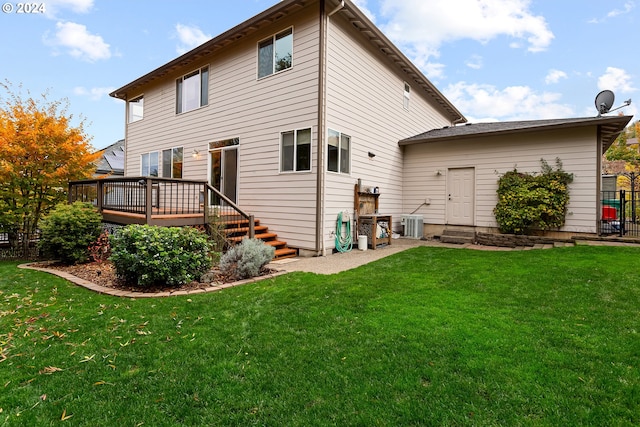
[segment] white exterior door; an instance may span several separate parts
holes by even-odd
[[[474,225],[475,199],[475,168],[457,168],[448,170],[447,179],[447,190],[448,194],[447,211],[447,224],[454,225]]]

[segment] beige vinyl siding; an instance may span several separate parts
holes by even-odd
[[[278,21],[271,26],[185,69],[168,76],[159,83],[144,89],[145,103],[144,119],[129,125],[127,129],[127,175],[138,175],[140,171],[140,153],[176,146],[184,147],[183,179],[208,179],[210,165],[208,147],[210,142],[239,137],[239,158],[238,203],[240,207],[258,218],[292,246],[307,248],[315,248],[315,160],[312,164],[312,172],[279,174],[280,132],[295,129],[312,128],[312,153],[315,158],[317,138],[318,24],[315,6],[310,6]],[[257,42],[293,25],[294,43],[293,67],[288,70],[257,80]],[[176,95],[175,82],[178,77],[209,64],[209,105],[181,114],[175,114]],[[190,155],[195,148],[200,152],[200,159],[195,159]]]
[[[560,231],[592,233],[596,231],[597,195],[595,190],[598,179],[596,133],[595,127],[591,129],[568,130],[548,132],[539,131],[535,134],[521,134],[456,141],[416,144],[405,147],[404,178],[405,182],[403,204],[405,213],[423,214],[425,224],[445,224],[447,204],[447,169],[452,168],[475,167],[475,225],[479,227],[498,227],[492,212],[497,202],[497,185],[500,175],[515,168],[523,172],[541,172],[541,157],[554,167],[556,158],[562,161],[564,170],[574,174],[574,181],[570,186],[570,199],[565,227]],[[428,206],[423,205],[427,197],[431,201]],[[436,175],[437,170],[443,171],[441,176]]]
[[[359,177],[364,187],[379,187],[381,195],[379,199],[381,213],[394,215],[394,230],[399,228],[403,192],[402,177],[403,159],[401,150],[398,146],[398,140],[450,124],[444,115],[433,105],[427,101],[426,94],[380,52],[374,49],[366,39],[338,14],[331,18],[328,26],[327,59],[327,107],[326,128],[345,133],[351,137],[351,173],[347,175],[329,172],[325,173],[324,213],[324,243],[327,248],[334,248],[335,242],[332,234],[336,227],[336,219],[339,212],[346,210],[353,213],[354,205],[353,191]],[[411,97],[408,111],[403,107],[405,81],[411,85]],[[368,156],[369,151],[376,155],[372,160]],[[326,157],[323,166],[326,171]]]

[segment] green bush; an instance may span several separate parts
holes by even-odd
[[[71,204],[59,204],[47,215],[43,219],[41,225],[41,236],[39,247],[45,256],[59,260],[66,264],[73,264],[85,262],[89,259],[89,246],[96,241],[101,232],[102,216],[91,204],[79,202]]]
[[[129,284],[144,287],[160,285],[179,286],[198,279],[211,267],[210,246],[207,236],[203,233],[193,228],[163,227],[144,225],[130,225],[119,230],[109,238],[112,252],[110,259],[113,263],[118,277]]]
[[[540,230],[544,231],[562,227],[565,222],[566,211],[569,200],[569,185],[573,180],[573,175],[562,170],[562,164],[560,159],[556,159],[557,171],[550,167],[546,161],[542,158],[542,174],[528,174],[519,172],[515,169],[506,173],[499,179],[498,190],[498,203],[493,211],[501,233],[520,234],[527,234],[535,230]]]
[[[273,247],[265,244],[262,240],[256,239],[244,239],[241,243],[233,247],[224,254],[221,258],[219,266],[222,273],[230,277],[238,279],[243,279],[258,276],[262,268],[272,260],[275,252]]]

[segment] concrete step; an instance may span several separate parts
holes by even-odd
[[[462,244],[473,244],[475,239],[474,237],[453,236],[449,235],[444,235],[440,236],[440,238],[441,243]]]
[[[459,229],[454,229],[446,228],[440,237],[440,241],[444,243],[461,244],[471,244],[475,242],[475,231],[471,230]]]

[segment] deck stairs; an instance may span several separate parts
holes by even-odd
[[[296,257],[298,254],[297,250],[287,246],[287,242],[279,239],[276,233],[271,232],[267,226],[261,224],[259,219],[255,219],[255,238],[262,240],[268,245],[275,248],[274,260]],[[249,236],[249,225],[248,220],[241,218],[239,219],[230,219],[225,221],[224,232],[228,241],[234,243],[238,243]]]
[[[475,232],[473,229],[463,228],[453,228],[447,227],[443,232],[440,237],[440,241],[444,243],[461,244],[473,244],[475,241]]]

